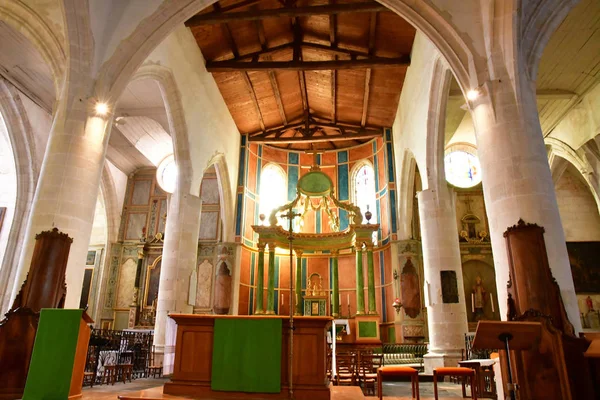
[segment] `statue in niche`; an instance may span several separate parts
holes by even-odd
[[[410,257],[407,257],[407,261],[403,267],[400,278],[402,303],[404,311],[410,318],[415,318],[420,314],[421,308],[420,285],[419,278],[415,267],[412,262]]]
[[[229,313],[231,305],[231,272],[225,262],[222,262],[219,266],[217,273],[215,282],[214,301],[214,305],[213,310],[215,314],[223,315]]]
[[[587,296],[586,300],[585,300],[588,311],[589,312],[595,311],[594,310],[593,301],[590,296]]]
[[[482,279],[478,274],[475,280],[475,284],[472,289],[472,310],[474,317],[475,321],[481,320],[484,316],[484,311],[486,290],[483,284]]]

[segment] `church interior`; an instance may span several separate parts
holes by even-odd
[[[0,399],[214,398],[344,400],[381,396],[397,398],[600,399],[600,24],[600,3],[596,0],[503,0],[450,2],[442,0],[120,0],[4,0],[0,6]]]

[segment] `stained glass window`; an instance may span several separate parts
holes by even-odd
[[[457,187],[464,188],[469,188],[475,186],[481,182],[481,168],[478,158],[473,154],[463,151],[458,150],[448,153],[445,157],[445,172],[446,180],[451,184]]]
[[[259,197],[259,214],[265,214],[265,219],[262,225],[269,225],[269,217],[273,209],[281,206],[287,203],[287,186],[285,173],[282,168],[274,164],[267,164],[262,170],[260,178]],[[288,227],[284,220],[278,218],[278,224],[285,228]]]

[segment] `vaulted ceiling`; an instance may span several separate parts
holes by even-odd
[[[213,75],[240,133],[249,135],[251,140],[293,149],[333,149],[358,144],[382,134],[383,128],[391,126],[394,120],[416,30],[403,19],[376,2],[323,0],[222,0],[187,21],[206,60],[206,67]]]

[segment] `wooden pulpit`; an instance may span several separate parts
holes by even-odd
[[[36,236],[36,242],[27,278],[23,284],[11,308],[0,323],[0,399],[21,399],[23,394],[28,372],[39,320],[39,314],[42,308],[63,308],[66,294],[65,272],[72,239],[67,234],[59,232],[55,227],[52,231],[44,231]]]
[[[519,399],[572,400],[596,398],[594,392],[589,369],[583,355],[589,344],[584,340],[575,336],[573,327],[568,319],[557,282],[553,277],[549,266],[544,239],[544,228],[534,224],[526,224],[523,220],[519,220],[518,224],[509,228],[504,234],[507,246],[510,278],[507,286],[508,296],[508,321],[539,322],[541,326],[540,343],[529,351],[510,350],[513,377],[519,386]],[[508,372],[507,351],[499,351],[503,376],[507,376]]]

